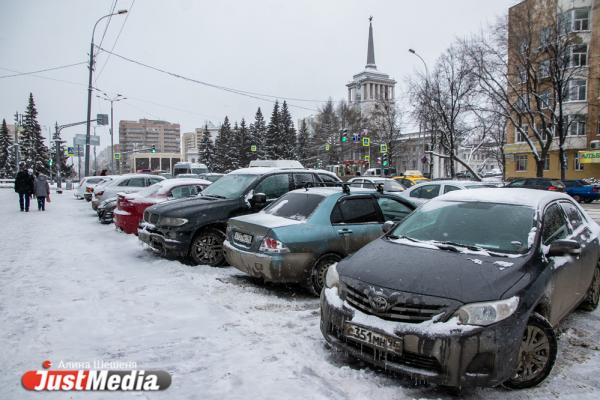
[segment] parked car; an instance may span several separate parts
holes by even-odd
[[[215,182],[219,179],[225,175],[226,174],[216,173],[206,173],[202,174],[198,174],[200,175],[198,177],[201,179],[207,180],[214,183]]]
[[[543,190],[563,192],[565,191],[565,187],[564,183],[557,179],[547,178],[518,178],[509,182],[505,187],[512,188],[525,188]]]
[[[596,200],[600,199],[600,188],[596,185],[591,184],[586,181],[582,179],[577,180],[566,180],[562,181],[565,185],[565,189],[566,193],[572,196],[577,202],[581,202],[590,203]]]
[[[229,264],[249,275],[272,282],[305,284],[314,294],[320,294],[327,270],[330,265],[353,253],[382,234],[381,227],[385,221],[401,221],[416,208],[408,199],[371,190],[351,190],[346,186],[343,190],[339,188],[308,188],[288,192],[259,213],[230,218],[227,227],[227,239],[224,243],[225,256]]]
[[[183,162],[179,162],[174,165],[173,171],[173,175],[176,177],[181,174],[200,174],[208,172],[208,167],[204,164],[199,163]]]
[[[510,388],[524,388],[537,385],[550,374],[557,352],[556,329],[559,323],[577,307],[590,311],[597,307],[600,295],[599,234],[600,228],[570,196],[561,193],[523,189],[498,188],[454,192],[441,196],[422,206],[386,234],[330,268],[326,277],[326,286],[321,295],[321,330],[326,340],[334,347],[374,365],[442,385],[454,387],[504,385]]]
[[[112,180],[114,176],[98,176],[96,177],[88,177],[83,185],[83,198],[88,202],[92,201],[94,189],[98,186],[105,184]]]
[[[381,168],[368,168],[363,174],[363,176],[381,176]],[[397,169],[394,167],[384,167],[383,172],[385,177],[393,176],[397,174]]]
[[[391,178],[365,177],[357,177],[351,179],[347,181],[351,186],[357,188],[376,189],[378,184],[383,184],[384,191],[389,192],[401,192],[405,190],[404,186],[395,180]]]
[[[328,181],[341,182],[335,175],[327,171],[304,169],[257,167],[251,167],[233,171],[212,184],[202,192],[200,196],[194,198],[177,200],[151,206],[144,211],[144,219],[138,230],[138,238],[163,255],[171,254],[183,259],[189,258],[194,264],[220,265],[224,262],[223,245],[227,221],[232,217],[257,212],[289,191],[308,184],[314,186],[325,185]]]
[[[115,215],[115,226],[124,232],[130,234],[137,234],[139,222],[143,219],[144,210],[149,206],[166,201],[196,196],[205,188],[209,186],[211,182],[203,179],[181,178],[175,178],[162,181],[148,187],[138,192],[128,194],[122,193],[118,194],[117,199],[117,208],[114,213]]]
[[[416,204],[420,205],[440,195],[458,190],[482,188],[491,188],[497,186],[493,184],[484,182],[460,180],[439,180],[435,181],[429,181],[412,186],[400,194],[409,198]]]
[[[81,179],[78,186],[76,190],[74,190],[74,197],[77,199],[84,199],[84,193],[85,195],[87,185],[90,184],[88,185],[96,184],[102,181],[103,177],[99,176],[92,176],[88,177],[85,177]]]
[[[164,180],[166,179],[161,176],[150,175],[146,174],[129,174],[116,177],[109,182],[99,186],[94,191],[94,197],[92,201],[92,207],[95,211],[101,201],[107,198],[116,197],[118,193],[132,193],[140,191],[144,188]]]
[[[112,197],[101,202],[98,206],[97,210],[96,210],[100,223],[105,224],[109,224],[113,222],[114,211],[117,205],[117,197]]]

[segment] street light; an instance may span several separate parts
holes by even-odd
[[[110,111],[111,109],[110,118],[110,126],[111,148],[111,152],[110,167],[111,173],[114,173],[114,159],[113,124],[113,103],[116,102],[128,99],[120,94],[116,94],[116,96],[111,98],[107,93],[103,92],[102,95],[103,96],[97,95],[95,96],[99,98],[110,102]]]
[[[90,47],[89,72],[88,94],[87,111],[86,136],[85,153],[85,169],[84,173],[87,177],[89,174],[90,140],[91,107],[92,95],[92,78],[93,74],[94,54],[94,38],[95,30],[99,22],[105,18],[110,17],[114,15],[118,15],[127,13],[127,10],[119,10],[118,12],[105,15],[98,19],[95,24],[93,28]]]
[[[426,94],[428,97],[429,83],[429,72],[427,64],[423,58],[412,48],[408,50],[408,51],[419,58],[423,64],[425,69],[426,74],[425,87]],[[433,178],[433,157],[430,153],[429,161],[430,161],[429,173],[431,178]],[[422,144],[422,148],[423,156],[424,158],[425,150],[425,137],[423,136]],[[430,132],[430,137],[433,141],[433,132]],[[423,157],[420,162],[423,163]],[[425,130],[427,130],[427,126],[425,126]],[[433,131],[433,126],[432,129]]]

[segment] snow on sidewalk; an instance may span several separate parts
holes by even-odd
[[[173,376],[172,385],[167,391],[156,393],[73,393],[73,398],[264,399],[387,399],[448,397],[446,392],[435,387],[412,387],[409,382],[372,370],[326,348],[319,330],[318,300],[297,289],[259,285],[232,268],[192,267],[159,258],[141,246],[136,237],[117,232],[112,225],[100,225],[88,202],[74,200],[70,192],[54,194],[46,212],[19,213],[17,196],[13,191],[1,189],[0,194],[0,219],[2,226],[0,245],[0,399],[31,398],[65,398],[65,393],[31,393],[20,388],[20,377],[26,370],[39,369],[42,360],[93,362],[133,361],[142,369],[165,369]],[[511,392],[500,389],[471,390],[464,394],[474,398],[597,398],[600,394],[600,378],[597,373],[600,362],[599,344],[600,312],[576,313],[565,322],[559,348],[559,359],[548,381],[535,390]]]

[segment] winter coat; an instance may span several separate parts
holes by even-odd
[[[35,178],[34,185],[34,195],[37,197],[46,197],[50,194],[50,189],[49,184],[45,175],[41,174]]]
[[[17,174],[15,181],[15,187],[14,185],[15,192],[20,193],[32,194],[34,191],[34,180],[32,176],[25,170],[20,170]]]

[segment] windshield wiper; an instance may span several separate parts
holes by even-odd
[[[208,194],[204,194],[203,196],[208,197],[218,198],[222,199],[226,199],[227,197],[219,195]]]
[[[453,246],[461,247],[474,251],[485,251],[484,249],[478,246],[465,244],[458,243],[450,241],[436,241],[436,246],[439,242],[439,244]]]
[[[395,240],[400,239],[406,239],[413,242],[420,242],[419,240],[403,235],[398,236],[398,235],[389,234],[385,237]]]

